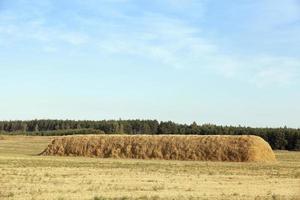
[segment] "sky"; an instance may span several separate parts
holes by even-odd
[[[241,1],[227,0],[218,1],[214,0],[61,0],[0,0],[0,120],[57,119],[89,119],[93,120],[112,119],[145,119],[170,120],[180,123],[190,123],[194,121],[200,124],[208,123],[224,125],[237,125],[259,127],[277,127],[286,126],[300,129],[300,0],[245,0]]]

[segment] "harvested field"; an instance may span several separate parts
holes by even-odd
[[[52,141],[54,137],[26,136],[4,136],[5,140],[0,140],[0,199],[15,200],[66,200],[70,199],[81,200],[154,200],[191,200],[201,199],[206,200],[210,199],[219,200],[238,200],[242,199],[249,200],[272,200],[276,199],[293,200],[300,200],[300,152],[275,151],[277,162],[262,163],[258,162],[210,162],[162,160],[111,159],[103,159],[84,157],[36,156]]]
[[[187,160],[208,161],[223,161],[246,162],[261,162],[276,161],[275,156],[269,144],[259,137],[255,136],[215,136],[178,136],[164,135],[160,136],[140,135],[135,136],[123,135],[103,135],[99,136],[69,136],[56,138],[52,142],[40,155],[79,156],[106,158],[122,158],[145,159]]]

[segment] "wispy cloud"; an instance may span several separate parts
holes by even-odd
[[[300,2],[297,0],[287,0],[283,1],[279,0],[267,0],[263,1],[259,1],[255,3],[256,14],[259,14],[253,18],[253,24],[252,28],[254,28],[253,26],[259,27],[263,29],[269,29],[278,30],[283,25],[289,25],[299,20],[300,18]]]
[[[99,49],[105,53],[135,55],[152,59],[164,66],[179,68],[200,68],[213,70],[224,77],[238,80],[242,82],[247,82],[255,84],[259,87],[278,86],[282,86],[294,83],[299,78],[300,72],[300,59],[289,57],[280,57],[269,55],[259,55],[243,56],[233,53],[227,53],[223,52],[218,44],[202,36],[202,30],[189,25],[183,21],[171,19],[164,16],[150,15],[146,15],[137,26],[141,28],[133,31],[129,36],[126,32],[115,34],[111,34],[103,40],[98,42]]]
[[[125,54],[142,56],[148,58],[153,59],[165,65],[172,67],[187,67],[188,63],[191,62],[201,55],[206,55],[215,51],[215,46],[198,36],[200,30],[187,25],[181,20],[174,19],[152,13],[148,13],[142,17],[136,27],[132,27],[131,32],[120,32],[112,30],[102,40],[98,41],[98,45],[101,51],[105,53]]]
[[[88,35],[81,32],[61,30],[58,28],[53,27],[51,28],[47,27],[42,23],[38,21],[34,20],[35,21],[29,21],[22,24],[21,25],[17,24],[11,24],[5,25],[0,26],[0,34],[8,39],[6,43],[17,41],[21,43],[25,41],[31,40],[43,43],[60,43],[60,42],[72,45],[79,45],[87,43],[89,39]]]
[[[295,59],[287,57],[263,57],[256,61],[257,65],[257,70],[252,80],[256,85],[260,87],[271,86],[288,86],[297,82],[299,83],[300,77],[300,59]]]
[[[273,68],[265,68],[257,73],[256,76],[254,80],[256,84],[260,87],[262,87],[268,85],[278,85],[283,86],[291,83],[296,76],[296,75],[289,70],[289,69]]]
[[[0,36],[6,40],[1,40],[0,44],[14,42],[22,43],[24,41],[31,40],[39,43],[44,52],[53,52],[58,51],[62,45],[80,46],[85,45],[98,48],[100,54],[139,56],[145,59],[149,59],[163,66],[183,69],[188,68],[194,69],[199,73],[201,68],[211,70],[223,77],[252,83],[260,87],[272,85],[287,85],[298,81],[300,72],[300,58],[288,57],[278,57],[266,51],[266,55],[255,54],[249,55],[242,55],[238,52],[223,51],[225,47],[212,37],[206,37],[205,30],[201,23],[197,24],[191,19],[196,12],[188,18],[179,18],[171,12],[183,13],[182,7],[187,7],[199,10],[200,14],[193,19],[205,18],[205,7],[203,2],[195,1],[165,1],[173,9],[166,12],[147,10],[142,12],[127,1],[117,1],[111,2],[107,1],[104,8],[91,7],[88,3],[77,2],[89,11],[95,9],[93,14],[81,15],[73,11],[68,12],[67,18],[74,19],[72,25],[50,19],[47,13],[52,7],[49,0],[44,4],[27,5],[21,14],[7,10],[0,13]],[[260,12],[259,19],[251,18],[256,20],[258,24],[250,23],[252,30],[264,28],[271,29],[276,29],[283,24],[295,23],[300,19],[299,4],[296,0],[289,0],[283,4],[281,1],[267,1],[253,3],[253,6]],[[132,12],[123,11],[109,6],[114,3],[121,3]],[[163,4],[159,0],[155,4]],[[291,33],[285,33],[286,37]],[[265,13],[262,17],[261,13]]]

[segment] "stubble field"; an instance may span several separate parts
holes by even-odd
[[[116,199],[258,199],[300,199],[300,152],[275,151],[278,162],[274,163],[243,163],[221,162],[178,161],[148,160],[106,159],[75,157],[36,156],[48,145],[52,137],[0,136],[0,199],[88,199],[93,200]]]

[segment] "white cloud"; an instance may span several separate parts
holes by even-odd
[[[300,74],[300,59],[296,59],[287,57],[262,57],[260,58],[259,58],[253,63],[257,65],[256,74],[255,72],[254,77],[252,80],[256,85],[260,87],[273,86],[285,86],[293,84],[297,82],[299,82]]]
[[[150,14],[145,16],[138,25],[139,29],[133,29],[130,35],[126,32],[115,34],[113,30],[110,35],[98,43],[99,49],[104,53],[134,55],[154,60],[162,65],[177,68],[203,68],[214,71],[219,74],[227,78],[235,79],[242,82],[249,82],[254,84],[259,87],[278,86],[282,86],[295,83],[299,77],[300,73],[300,59],[296,59],[292,57],[278,57],[270,55],[263,55],[239,56],[233,52],[229,54],[222,51],[219,45],[203,37],[200,29],[189,25],[185,21],[172,19],[167,17]]]
[[[259,16],[262,20],[257,21],[257,23],[264,23],[262,24],[267,25],[270,27],[274,27],[274,28],[283,24],[287,24],[292,23],[299,20],[300,18],[300,4],[298,0],[287,0],[283,1],[279,0],[267,0],[263,1],[260,1],[259,6],[261,10],[261,15],[263,16]]]
[[[68,33],[62,32],[63,33],[58,32],[56,35],[57,38],[61,39],[61,40],[70,43],[68,44],[77,45],[81,45],[87,43],[89,39],[89,37],[85,34],[74,32],[66,32]]]
[[[141,28],[137,30],[132,30],[130,34],[126,32],[116,34],[112,34],[98,43],[100,49],[102,53],[121,54],[140,56],[154,60],[162,65],[177,68],[204,68],[212,70],[225,77],[235,79],[244,82],[249,82],[261,87],[267,87],[271,85],[282,86],[295,83],[300,73],[300,59],[296,59],[291,57],[278,57],[270,55],[266,56],[259,55],[243,56],[238,56],[233,53],[229,54],[223,53],[218,45],[202,36],[201,30],[188,25],[184,21],[171,19],[163,16],[152,15],[148,15],[137,25]]]
[[[78,46],[86,44],[90,46],[97,46],[100,52],[104,54],[120,54],[137,56],[155,61],[163,66],[178,68],[192,68],[199,73],[199,68],[203,68],[211,70],[225,77],[253,83],[261,88],[270,85],[283,85],[295,83],[299,78],[300,70],[299,60],[291,57],[278,58],[272,55],[264,56],[259,55],[241,56],[234,52],[228,53],[224,53],[220,45],[215,41],[204,36],[203,31],[199,25],[192,24],[189,20],[183,18],[173,17],[162,13],[144,12],[137,17],[124,14],[113,9],[104,13],[116,13],[111,16],[107,16],[108,19],[118,19],[117,21],[113,20],[107,20],[100,18],[81,16],[75,13],[72,19],[77,20],[76,28],[70,27],[70,25],[58,24],[49,24],[49,19],[41,12],[34,8],[36,16],[23,19],[23,15],[12,14],[11,12],[0,13],[0,34],[1,38],[7,38],[7,42],[2,40],[0,44],[18,41],[19,42],[31,40],[41,43],[40,47],[47,52],[58,52],[61,45],[66,44],[74,46]],[[281,8],[279,1],[272,5],[270,0],[258,4],[266,14],[265,21],[261,24],[269,24],[270,27],[276,26],[281,23],[287,23],[292,22],[299,18],[298,7],[292,7],[297,5],[295,1],[289,0],[288,3]],[[176,10],[180,10],[180,6],[194,5],[186,2],[175,0],[177,1],[168,1]],[[203,9],[202,4],[197,7]],[[88,27],[87,31],[82,27]],[[280,17],[275,15],[280,13]]]
[[[198,36],[200,34],[200,30],[191,26],[189,26],[182,21],[151,13],[149,13],[143,17],[129,35],[128,32],[121,32],[110,30],[109,34],[104,36],[102,40],[97,43],[102,52],[135,55],[146,57],[160,62],[165,65],[178,68],[187,67],[191,62],[196,61],[199,57],[204,57],[210,54],[214,54],[216,50],[216,46],[204,39]]]
[[[267,68],[262,70],[256,75],[255,80],[256,84],[261,87],[263,86],[276,84],[277,85],[285,85],[290,84],[293,78],[294,78],[294,74],[292,73],[288,70],[286,70],[278,68]]]
[[[15,23],[0,25],[0,34],[7,38],[7,42],[13,42],[17,41],[20,43],[30,40],[37,41],[45,44],[50,43],[50,44],[55,43],[63,43],[71,45],[81,45],[87,43],[89,39],[88,35],[80,32],[62,30],[58,28],[54,27],[47,27],[43,22],[43,20],[35,20],[31,21],[28,21],[21,24]]]
[[[57,48],[53,46],[45,46],[43,49],[44,52],[51,53],[57,52]]]

